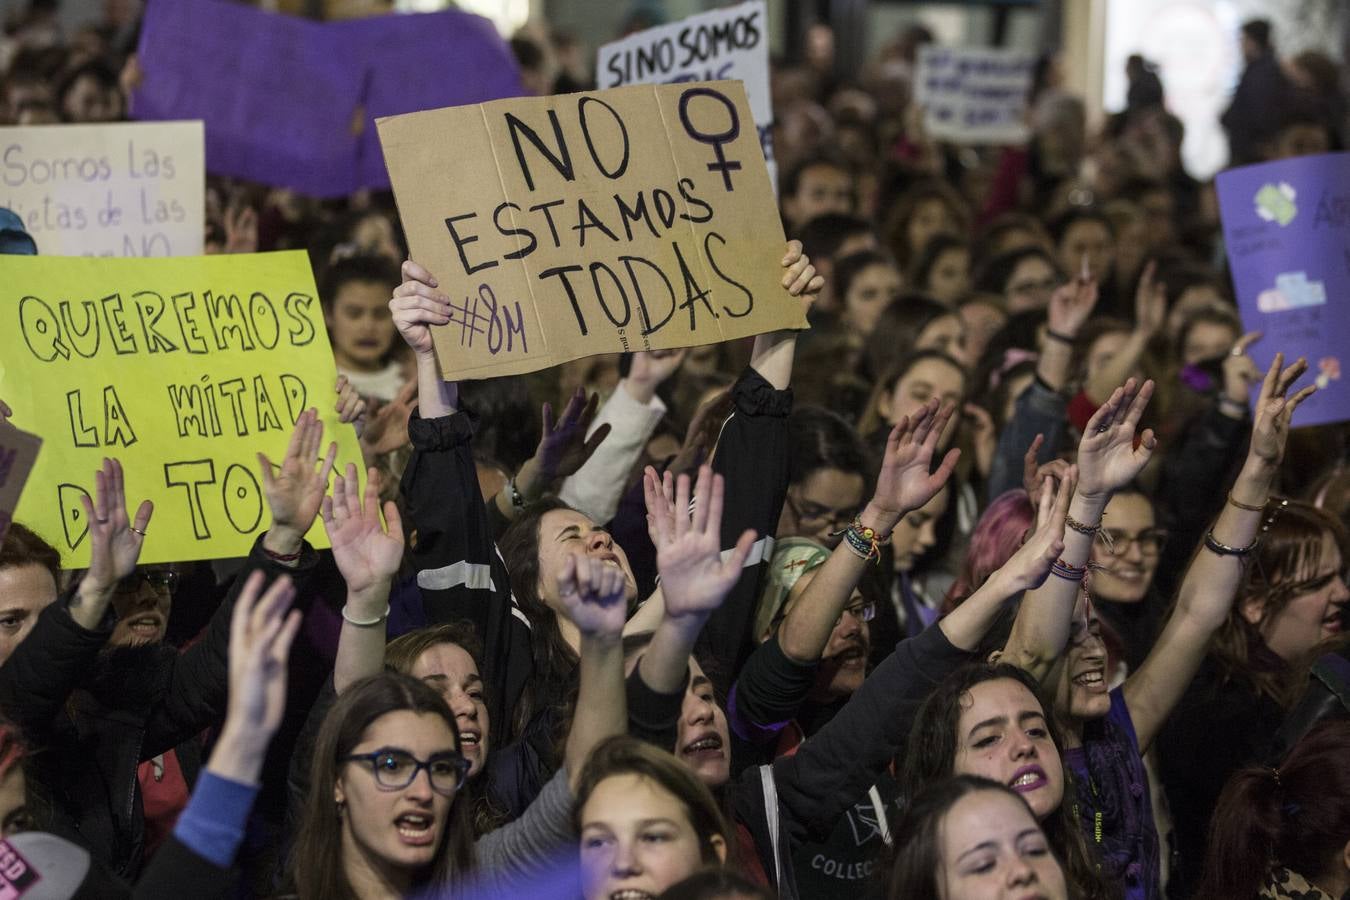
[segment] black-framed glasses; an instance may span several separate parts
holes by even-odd
[[[1122,530],[1103,528],[1101,534],[1101,542],[1116,556],[1126,553],[1130,544],[1137,544],[1142,555],[1151,557],[1158,555],[1166,544],[1169,534],[1166,530],[1158,528],[1150,528],[1134,534]]]
[[[845,608],[842,612],[853,616],[859,623],[866,623],[870,622],[875,618],[876,610],[876,604],[872,601],[860,601]],[[843,616],[842,613],[835,625],[842,624]]]
[[[842,510],[821,505],[808,500],[795,500],[790,492],[785,495],[785,501],[796,519],[800,522],[823,522],[832,526],[836,525],[845,527],[853,521],[860,512],[857,508]]]
[[[138,569],[119,581],[116,592],[120,594],[132,594],[138,591],[142,583],[148,584],[157,591],[166,591],[171,594],[176,590],[180,580],[180,573],[170,570],[142,570]]]
[[[420,760],[407,751],[396,748],[382,748],[373,752],[361,754],[351,754],[341,758],[340,762],[364,762],[371,767],[377,786],[382,790],[398,790],[409,787],[423,769],[427,770],[432,789],[443,795],[450,795],[456,792],[463,784],[471,764],[462,754],[453,751],[434,755],[426,761]]]

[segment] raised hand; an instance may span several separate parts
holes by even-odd
[[[379,405],[367,419],[359,438],[362,450],[368,463],[377,456],[397,450],[409,443],[408,426],[411,414],[418,401],[418,384],[416,380],[409,380],[392,401]]]
[[[891,521],[882,523],[878,530],[887,533],[901,517],[923,506],[937,494],[950,477],[961,452],[954,448],[947,453],[937,471],[930,474],[931,462],[939,439],[954,412],[954,406],[940,407],[938,400],[932,399],[912,418],[905,417],[893,427],[889,435],[870,508]]]
[[[298,547],[304,535],[311,527],[326,493],[328,478],[337,455],[337,443],[330,443],[325,458],[315,466],[323,436],[323,424],[314,408],[300,413],[280,467],[276,466],[261,452],[257,454],[263,480],[263,488],[273,517],[268,537],[279,545],[268,549],[280,549],[289,553]]]
[[[1046,489],[1053,490],[1064,478],[1070,464],[1063,459],[1053,459],[1044,464],[1037,464],[1038,451],[1044,442],[1044,434],[1037,434],[1024,457],[1023,487],[1027,492],[1033,505],[1038,505],[1042,491]],[[1048,483],[1047,476],[1051,479]]]
[[[654,472],[648,471],[645,487],[648,496],[649,532],[653,533],[666,616],[673,619],[702,620],[715,611],[736,582],[755,539],[754,531],[743,532],[727,559],[721,558],[720,531],[724,499],[724,482],[722,476],[713,474],[711,467],[704,465],[699,470],[692,515],[685,513],[690,507],[690,478],[683,474],[675,478],[673,506],[664,492],[654,488]]]
[[[81,582],[80,590],[81,596],[92,600],[109,598],[120,580],[133,572],[138,562],[153,511],[153,503],[148,500],[141,501],[133,520],[127,513],[123,469],[119,459],[104,458],[102,467],[95,475],[95,495],[92,502],[87,494],[81,494],[80,499],[86,518],[90,543],[90,560],[88,569]]]
[[[1136,330],[1145,335],[1152,337],[1160,330],[1166,318],[1166,287],[1162,282],[1155,279],[1156,261],[1150,261],[1144,268],[1135,296]]]
[[[569,401],[561,418],[555,421],[552,405],[546,402],[542,409],[542,437],[535,454],[541,479],[546,483],[573,475],[585,464],[611,430],[608,424],[602,425],[587,439],[587,432],[598,408],[598,395],[592,394],[588,400],[582,389],[578,388]]]
[[[1282,461],[1288,438],[1292,416],[1297,407],[1318,390],[1314,384],[1300,390],[1291,397],[1286,396],[1289,390],[1308,368],[1306,360],[1301,357],[1291,366],[1283,369],[1284,353],[1277,353],[1265,375],[1254,413],[1249,458],[1269,470],[1277,469]]]
[[[406,260],[402,266],[403,281],[394,291],[389,304],[393,320],[400,334],[411,349],[420,356],[430,356],[435,350],[429,326],[449,324],[451,310],[449,297],[439,292],[437,280],[424,268],[411,260]]]
[[[1259,382],[1263,374],[1247,352],[1248,348],[1262,337],[1262,332],[1249,332],[1238,339],[1222,364],[1223,382],[1221,399],[1242,411],[1246,410],[1249,402],[1251,386]]]
[[[226,238],[223,252],[228,254],[247,253],[257,253],[259,244],[258,229],[258,215],[251,205],[243,204],[233,204],[224,212],[224,227]]]
[[[345,375],[339,375],[335,385],[335,392],[339,395],[335,407],[340,422],[344,424],[354,424],[359,438],[364,429],[367,404],[350,382]]]
[[[1006,579],[1006,590],[1011,593],[1039,588],[1048,576],[1052,566],[1064,551],[1065,525],[1071,498],[1078,480],[1077,467],[1067,466],[1056,488],[1052,479],[1048,475],[1040,491],[1035,530],[1027,537],[1020,548],[999,571],[999,577]]]
[[[402,561],[404,542],[401,520],[396,504],[391,501],[383,504],[387,528],[381,523],[379,499],[381,480],[378,470],[369,468],[364,494],[360,493],[356,465],[348,463],[345,476],[340,474],[335,477],[331,496],[322,498],[322,519],[331,544],[335,561],[348,587],[349,594],[361,599],[372,594],[382,604],[387,598],[389,586]]]
[[[687,349],[642,351],[632,354],[632,364],[626,379],[631,383],[647,388],[654,392],[656,388],[667,380],[678,371],[688,353]]]
[[[603,560],[574,553],[567,558],[557,579],[558,594],[563,613],[576,627],[583,636],[620,639],[627,618],[626,577],[621,570]]]
[[[1072,338],[1077,336],[1078,332],[1090,317],[1098,299],[1098,284],[1094,278],[1079,276],[1057,288],[1051,295],[1048,308],[1048,326],[1051,332]]]
[[[1090,419],[1081,439],[1078,452],[1079,488],[1084,497],[1097,498],[1105,497],[1131,482],[1147,464],[1157,443],[1152,429],[1145,429],[1136,445],[1135,432],[1154,389],[1154,384],[1150,379],[1141,386],[1132,377],[1122,387],[1118,387]]]
[[[232,616],[228,662],[229,676],[228,708],[224,728],[249,736],[264,748],[280,724],[285,710],[289,651],[302,619],[300,611],[290,609],[295,593],[290,577],[284,575],[278,578],[263,592],[264,573],[255,570],[247,580],[239,596]]]

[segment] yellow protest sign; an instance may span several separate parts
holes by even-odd
[[[611,352],[693,346],[806,325],[801,305],[780,286],[784,236],[753,117],[739,81],[622,87],[606,91],[506,100],[384,118],[376,122],[412,257],[431,271],[454,308],[449,325],[432,328],[440,367],[446,378],[482,378],[533,371],[585,356]]]
[[[122,459],[129,506],[150,498],[156,507],[140,560],[158,562],[243,556],[270,522],[255,455],[261,451],[275,462],[282,458],[295,420],[305,408],[316,407],[325,423],[325,441],[339,441],[339,464],[362,461],[353,428],[337,424],[334,408],[335,369],[309,261],[303,252],[183,258],[113,259],[2,256],[0,260],[0,395],[13,409],[15,418],[45,442],[15,516],[60,549],[67,568],[88,564],[87,530],[79,494],[93,492],[93,475],[105,455]],[[315,546],[327,546],[320,525],[308,535]]]

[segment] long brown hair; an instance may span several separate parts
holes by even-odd
[[[459,736],[454,716],[439,693],[419,680],[403,674],[386,672],[360,680],[348,688],[338,699],[326,717],[317,737],[311,772],[309,793],[291,862],[291,874],[300,900],[358,900],[343,865],[342,822],[334,798],[340,760],[352,751],[373,721],[391,712],[404,711],[441,716],[455,736],[455,748],[459,750]],[[457,794],[451,805],[441,844],[430,867],[416,878],[418,890],[451,888],[463,880],[473,867],[473,832],[468,818],[470,805]]]
[[[1249,900],[1258,896],[1272,867],[1285,867],[1310,880],[1326,875],[1338,863],[1350,833],[1350,721],[1339,720],[1322,723],[1304,736],[1277,768],[1256,767],[1240,770],[1229,781],[1220,796],[1211,822],[1208,854],[1197,900]]]
[[[576,786],[573,819],[574,828],[579,835],[582,827],[581,814],[591,795],[601,782],[611,777],[628,774],[649,780],[676,798],[684,808],[690,823],[698,838],[702,862],[716,867],[721,864],[712,839],[721,836],[729,851],[734,836],[712,794],[689,767],[669,753],[631,736],[619,735],[608,739],[595,748],[582,769]]]
[[[1272,522],[1248,560],[1230,615],[1215,639],[1212,652],[1224,679],[1246,683],[1258,696],[1267,696],[1284,706],[1292,705],[1303,686],[1296,660],[1293,666],[1280,663],[1263,639],[1260,629],[1308,587],[1306,579],[1323,566],[1323,538],[1330,535],[1341,553],[1343,563],[1350,555],[1345,527],[1333,516],[1304,502],[1272,498],[1266,509]],[[1258,598],[1264,603],[1260,622],[1253,624],[1242,614],[1245,602]]]
[[[953,776],[959,740],[959,723],[964,696],[980,683],[1002,679],[1017,681],[1029,690],[1041,706],[1050,738],[1062,758],[1064,743],[1061,729],[1050,704],[1043,699],[1039,685],[1032,676],[1020,668],[1007,664],[975,663],[959,669],[941,682],[920,708],[911,730],[904,764],[899,774],[903,796],[908,800],[917,796],[927,784]],[[1081,831],[1073,810],[1072,798],[1076,789],[1073,774],[1060,758],[1064,782],[1064,800],[1041,823],[1048,840],[1062,863],[1071,895],[1082,900],[1102,900],[1119,896],[1118,890],[1106,882],[1098,872],[1097,862]]]

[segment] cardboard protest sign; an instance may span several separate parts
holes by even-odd
[[[800,304],[780,287],[784,236],[743,88],[736,81],[636,87],[429,111],[377,122],[411,255],[430,270],[455,307],[450,324],[433,329],[440,366],[447,379],[481,378],[526,372],[601,353],[701,345],[788,327],[806,327]]]
[[[1035,60],[1031,54],[1008,49],[925,45],[920,48],[914,87],[916,102],[925,109],[925,125],[930,137],[951,142],[977,144],[1023,143],[1029,136],[1024,118]]]
[[[772,142],[773,113],[769,80],[769,30],[765,0],[750,1],[691,16],[677,22],[644,30],[599,47],[596,70],[598,86],[604,89],[636,84],[684,83],[693,81],[742,80],[758,132],[762,150],[774,185],[777,181]]]
[[[113,124],[0,127],[0,157],[4,167],[0,203],[20,216],[42,255],[67,256],[178,256],[202,254],[204,229],[203,127],[201,122],[169,122],[153,124]]]
[[[5,421],[0,421],[0,540],[2,542],[12,520],[25,484],[38,455],[42,441],[40,437],[18,429]]]
[[[1350,392],[1341,380],[1342,357],[1350,344],[1350,310],[1341,304],[1350,293],[1350,152],[1300,157],[1229,170],[1218,175],[1217,185],[1225,243],[1235,291],[1245,329],[1265,334],[1248,352],[1263,370],[1279,351],[1290,361],[1304,356],[1319,389],[1295,414],[1295,425],[1306,426],[1350,420]]]
[[[339,463],[362,461],[353,428],[339,425],[333,410],[336,373],[313,278],[304,252],[165,259],[91,259],[4,257],[0,264],[0,391],[18,418],[44,438],[44,449],[15,517],[56,543],[69,567],[84,566],[88,555],[87,527],[78,494],[93,491],[93,474],[104,456],[117,456],[124,463],[128,503],[150,498],[156,506],[141,561],[152,562],[243,556],[270,523],[255,454],[261,451],[279,463],[298,415],[316,406],[325,424],[325,441],[339,441]],[[327,546],[321,526],[308,535],[315,546]]]
[[[456,10],[423,14],[382,16],[327,23],[268,12],[227,0],[177,0],[148,4],[138,52],[144,76],[131,108],[139,120],[199,118],[206,122],[206,161],[209,171],[291,189],[316,197],[342,196],[362,188],[389,187],[374,131],[373,118],[439,106],[477,102],[521,93],[519,76],[509,50],[488,20]]]

